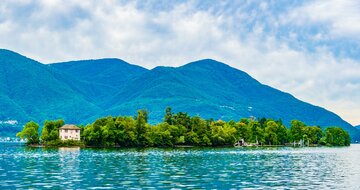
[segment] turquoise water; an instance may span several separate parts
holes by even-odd
[[[68,148],[47,149],[43,148],[27,148],[19,144],[9,143],[0,143],[0,189],[27,189],[31,188],[38,189],[48,188],[53,189],[123,189],[134,188],[171,189],[239,189],[244,188],[257,189],[360,189],[360,145],[353,145],[341,148],[189,148],[167,149],[90,149]]]

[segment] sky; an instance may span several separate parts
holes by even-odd
[[[73,60],[103,58],[107,57],[118,58],[150,69],[159,66],[179,66],[198,59],[212,58],[244,71],[263,83],[289,93],[302,100],[325,108],[338,114],[344,119],[354,125],[360,125],[360,0],[342,0],[298,1],[284,0],[254,1],[247,0],[241,1],[175,1],[150,1],[82,0],[2,0],[0,4],[0,48],[9,49],[44,63],[49,63]]]

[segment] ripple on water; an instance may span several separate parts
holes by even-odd
[[[194,189],[199,188],[236,189],[240,188],[279,189],[289,188],[314,189],[334,188],[339,189],[360,189],[358,179],[360,179],[360,166],[356,163],[360,156],[360,145],[354,145],[346,148],[241,148],[213,148],[149,149],[53,149],[31,148],[15,146],[0,146],[0,189],[14,188],[86,189],[153,188]]]

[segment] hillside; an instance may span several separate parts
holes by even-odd
[[[175,112],[180,111],[185,111],[192,115],[200,115],[201,117],[228,120],[246,117],[268,117],[277,119],[281,118],[285,124],[289,126],[291,119],[298,119],[310,125],[331,126],[341,126],[349,131],[353,134],[353,138],[357,138],[360,133],[348,123],[335,114],[322,108],[301,101],[289,94],[280,91],[260,83],[244,72],[240,71],[222,63],[208,59],[190,63],[179,68],[165,67],[157,67],[132,81],[120,92],[109,101],[108,105],[112,105],[102,115],[132,114],[136,109],[147,108],[150,112],[150,121],[154,123],[159,121],[162,118],[164,110],[167,106],[171,106]]]
[[[97,60],[88,60],[74,61],[50,64],[49,66],[57,72],[56,77],[63,81],[74,89],[81,94],[98,106],[102,107],[105,100],[115,94],[119,91],[126,85],[128,81],[139,76],[148,70],[136,65],[132,65],[119,59],[99,59]],[[76,79],[76,82],[73,80]]]
[[[47,66],[13,52],[6,50],[0,50],[0,105],[1,109],[0,116],[0,121],[16,120],[20,126],[21,125],[28,120],[34,120],[39,122],[48,119],[64,118],[69,122],[77,122],[82,119],[89,117],[91,114],[102,111],[97,106],[87,100],[80,94],[67,85],[62,81],[57,79],[54,75],[53,71]],[[2,129],[2,133],[6,133]],[[8,128],[10,126],[4,126]]]
[[[50,64],[50,66],[55,68],[82,81],[96,84],[100,84],[110,86],[118,89],[122,87],[130,80],[139,76],[148,70],[136,65],[132,65],[122,60],[118,59],[99,59],[97,60],[88,60],[74,61],[59,63]]]
[[[287,126],[292,119],[299,119],[309,125],[332,126],[340,126],[349,131],[354,140],[360,140],[360,131],[356,129],[337,115],[320,107],[301,101],[289,94],[262,84],[244,72],[214,60],[208,59],[193,62],[180,67],[157,67],[151,70],[127,63],[118,59],[85,60],[45,65],[8,50],[0,50],[0,107],[5,109],[0,114],[0,121],[17,120],[19,126],[31,119],[39,122],[48,119],[64,118],[67,123],[88,123],[99,117],[110,115],[132,115],[139,109],[148,109],[150,113],[150,122],[154,123],[162,120],[165,108],[170,105],[175,112],[181,111],[207,118],[227,120],[236,120],[243,117],[264,117],[277,119],[281,118]],[[0,135],[10,131],[9,126],[0,128]]]

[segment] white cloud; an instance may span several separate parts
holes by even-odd
[[[348,121],[354,124],[360,123],[359,117],[360,113],[360,80],[356,71],[360,70],[360,61],[343,58],[337,58],[325,47],[317,46],[313,52],[302,49],[293,49],[289,42],[295,43],[300,33],[290,32],[291,39],[282,40],[276,36],[278,28],[282,25],[294,24],[301,25],[309,20],[313,23],[328,23],[331,29],[330,35],[357,38],[354,32],[359,32],[357,26],[352,26],[351,22],[356,21],[359,15],[353,6],[348,12],[338,11],[335,5],[345,8],[351,6],[346,3],[322,1],[303,5],[299,8],[295,8],[292,14],[285,12],[286,17],[272,15],[269,11],[271,4],[262,2],[259,10],[247,10],[240,4],[229,7],[223,3],[207,9],[198,9],[196,1],[182,2],[171,6],[167,9],[155,10],[151,8],[139,8],[139,2],[99,1],[4,1],[0,6],[0,45],[4,48],[8,48],[45,63],[72,60],[108,57],[115,57],[150,68],[160,65],[178,66],[188,62],[204,58],[212,58],[222,61],[247,72],[262,82],[291,93],[301,99],[334,111]],[[262,12],[271,24],[273,32],[266,31],[266,24],[259,17]],[[326,38],[326,34],[319,33],[313,38],[320,39]],[[233,13],[227,9],[236,9]],[[346,22],[349,17],[354,19]]]
[[[359,39],[360,27],[360,1],[354,0],[330,0],[326,1],[320,0],[316,0],[318,1],[313,1],[297,8],[290,10],[288,14],[283,16],[284,22],[300,25],[306,25],[310,24],[321,25],[325,25],[329,31],[329,34],[335,37],[355,38]]]

